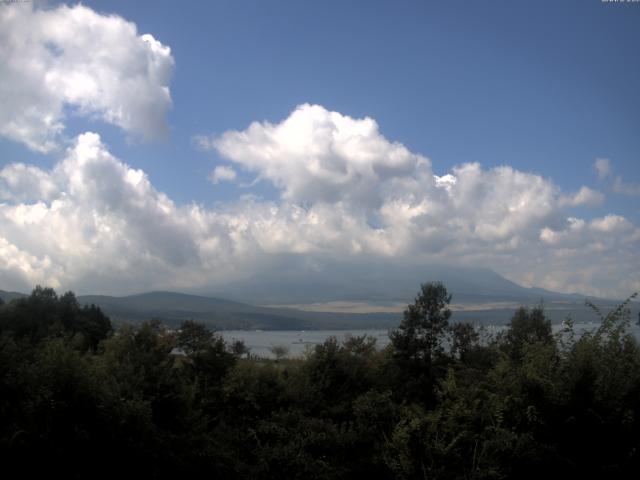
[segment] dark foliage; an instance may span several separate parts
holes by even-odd
[[[221,336],[190,320],[173,332],[155,320],[113,331],[109,320],[95,307],[80,306],[72,292],[59,296],[53,290],[37,287],[29,297],[0,305],[0,456],[5,470],[26,478],[47,474],[69,478],[111,478],[124,475],[146,478],[194,477],[275,479],[392,478],[487,479],[562,476],[569,478],[635,478],[640,464],[640,347],[627,330],[630,320],[627,302],[607,315],[594,308],[601,321],[598,330],[577,336],[569,319],[563,332],[554,335],[542,307],[517,309],[505,332],[491,338],[467,324],[450,323],[449,296],[442,284],[424,284],[385,350],[378,350],[372,337],[353,337],[340,344],[334,337],[319,345],[303,359],[280,358],[276,361],[252,358],[243,344],[227,345]]]

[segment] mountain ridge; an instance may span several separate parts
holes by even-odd
[[[498,324],[507,322],[518,305],[534,305],[543,302],[548,315],[556,323],[570,315],[577,321],[594,319],[592,311],[585,306],[586,295],[566,294],[535,287],[523,287],[488,269],[474,268],[432,267],[427,271],[417,268],[407,272],[393,271],[382,272],[371,266],[369,276],[363,274],[338,276],[335,282],[326,282],[318,286],[313,275],[303,279],[284,274],[283,281],[274,285],[255,285],[259,278],[230,288],[227,294],[209,295],[160,290],[121,296],[101,295],[77,295],[80,304],[96,304],[116,323],[131,322],[135,323],[155,318],[173,326],[189,319],[200,321],[216,329],[260,329],[281,330],[391,328],[397,325],[402,317],[399,306],[411,303],[422,282],[441,280],[453,297],[454,321]],[[331,302],[337,299],[375,305],[375,309],[363,312],[322,310],[322,305],[326,298]],[[315,297],[305,293],[321,307],[311,310],[300,309],[303,302],[296,302],[299,290],[318,293]],[[27,295],[19,292],[7,292],[0,290],[0,298],[7,301]],[[289,301],[271,306],[263,301],[274,298],[284,298]],[[604,307],[615,305],[617,301],[591,298]],[[394,310],[384,311],[385,305],[395,305]],[[420,274],[424,280],[417,281]]]

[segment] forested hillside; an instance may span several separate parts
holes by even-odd
[[[332,338],[300,359],[265,360],[252,357],[243,344],[230,344],[198,322],[185,321],[179,330],[171,330],[155,320],[116,329],[98,307],[80,305],[72,292],[59,296],[52,289],[36,288],[31,295],[0,305],[0,453],[5,472],[17,472],[21,478],[44,474],[73,478],[111,478],[123,475],[140,478],[237,478],[276,479],[401,478],[476,479],[561,477],[568,478],[635,478],[640,466],[640,348],[627,329],[630,321],[627,301],[605,316],[594,306],[594,319],[601,322],[597,330],[577,337],[569,320],[561,334],[553,335],[543,308],[516,309],[505,332],[491,338],[467,324],[455,323],[448,306],[451,299],[442,283],[424,283],[384,351],[376,349],[373,337],[354,337],[341,344]]]

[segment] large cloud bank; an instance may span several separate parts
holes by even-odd
[[[378,260],[417,263],[443,262],[489,266],[520,282],[562,290],[615,296],[640,288],[637,269],[640,230],[623,216],[611,215],[586,221],[567,215],[566,207],[593,201],[584,189],[568,194],[545,178],[504,166],[487,170],[476,164],[463,164],[442,176],[435,175],[429,160],[383,138],[372,119],[353,119],[317,106],[302,105],[280,124],[255,123],[243,132],[226,132],[212,144],[238,168],[249,170],[280,188],[281,198],[271,201],[250,197],[210,208],[196,204],[179,206],[152,185],[144,172],[132,168],[110,154],[96,133],[81,134],[51,171],[24,164],[9,164],[0,171],[0,258],[2,286],[42,283],[85,291],[128,292],[156,288],[209,288],[270,270],[276,257],[304,258],[307,267],[328,258],[358,265]]]
[[[165,115],[172,103],[168,86],[174,63],[170,50],[148,34],[138,35],[135,25],[117,16],[101,15],[82,5],[71,7],[63,6],[50,10],[34,10],[30,4],[0,5],[0,105],[0,135],[23,143],[33,150],[47,152],[56,148],[64,131],[64,116],[77,114],[94,118],[113,124],[134,135],[148,138],[162,136],[166,132]]]
[[[217,137],[197,137],[198,146],[215,150],[227,163],[218,165],[209,177],[215,189],[249,175],[275,186],[280,195],[268,200],[249,195],[215,206],[196,204],[178,205],[152,185],[145,173],[114,157],[96,133],[85,133],[73,139],[64,138],[65,118],[77,114],[110,122],[131,134],[152,137],[162,134],[171,100],[168,86],[174,63],[169,49],[149,35],[138,35],[135,26],[119,17],[102,15],[82,6],[38,10],[27,8],[0,8],[0,134],[42,152],[53,151],[58,162],[51,168],[6,161],[0,171],[0,288],[25,290],[37,283],[84,292],[125,293],[155,289],[204,290],[255,276],[277,279],[283,273],[276,268],[306,269],[330,281],[332,272],[322,266],[339,264],[355,270],[366,264],[424,266],[433,262],[490,267],[520,283],[589,294],[623,296],[640,289],[640,229],[627,219],[615,214],[589,219],[577,218],[572,208],[602,206],[605,195],[586,186],[572,192],[562,191],[552,180],[505,166],[487,169],[476,163],[461,164],[449,171],[440,171],[428,158],[384,137],[373,118],[355,118],[314,105],[301,105],[278,123],[256,122],[241,131],[229,131]],[[595,165],[602,179],[612,173],[607,160]],[[618,188],[635,194],[635,186],[619,184]]]

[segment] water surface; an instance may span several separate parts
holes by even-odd
[[[274,358],[271,348],[279,345],[288,349],[288,357],[298,357],[304,355],[305,351],[325,342],[330,337],[335,337],[341,342],[350,336],[361,336],[366,335],[376,338],[376,344],[380,349],[389,344],[388,330],[374,329],[363,329],[361,330],[311,330],[307,331],[275,330],[228,330],[220,332],[227,341],[242,340],[249,349],[252,355],[267,358]],[[599,323],[576,323],[573,327],[578,337],[584,332],[593,330],[598,327]],[[506,328],[505,326],[490,326],[484,326],[484,330],[488,335],[496,334]],[[630,331],[640,342],[640,327],[636,324],[631,324]],[[559,323],[552,326],[554,333],[558,332],[562,327]]]

